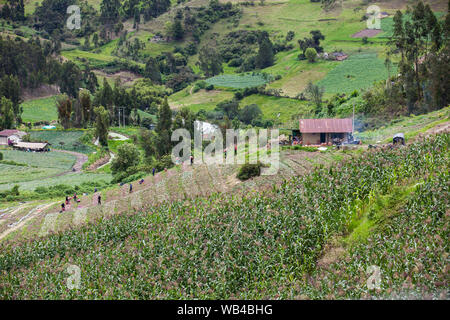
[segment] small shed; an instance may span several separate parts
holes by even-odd
[[[348,57],[348,55],[342,52],[333,52],[332,54],[336,61],[342,61],[347,59]]]
[[[48,143],[42,143],[22,142],[18,142],[13,145],[13,148],[17,150],[28,151],[41,152],[48,151]]]
[[[353,122],[351,118],[347,118],[343,119],[299,119],[299,131],[301,135],[302,144],[307,145],[311,145],[330,144],[338,140],[341,142],[346,142],[351,141],[353,129]]]
[[[21,141],[22,137],[26,135],[26,132],[21,131],[13,129],[9,129],[1,131],[0,132],[0,145],[6,145],[13,144],[13,143]]]

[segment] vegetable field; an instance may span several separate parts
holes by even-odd
[[[267,81],[262,75],[258,74],[242,74],[238,75],[224,74],[225,75],[220,75],[207,79],[206,82],[215,86],[221,87],[225,87],[229,88],[238,89],[250,87],[256,87],[267,83]]]
[[[11,189],[14,185],[18,184],[21,190],[25,190],[30,191],[34,190],[38,187],[50,187],[58,185],[68,185],[72,186],[79,185],[85,182],[95,182],[99,181],[110,182],[112,178],[111,174],[101,173],[70,173],[65,175],[46,178],[50,175],[46,173],[53,172],[57,174],[59,172],[55,169],[39,168],[35,170],[43,170],[46,172],[45,176],[42,172],[42,179],[37,179],[39,178],[36,173],[30,177],[33,179],[31,180],[28,172],[23,174],[28,178],[25,180],[21,180],[24,182],[15,183],[11,180],[7,181],[6,180],[4,184],[0,184],[0,191],[7,190]]]
[[[44,152],[40,153],[32,152],[27,152],[12,150],[2,150],[3,155],[5,160],[11,160],[22,164],[26,164],[30,166],[42,167],[51,168],[56,168],[64,170],[68,170],[71,169],[75,161],[75,156],[66,153],[58,152]]]
[[[80,139],[83,134],[83,131],[48,131],[32,131],[30,134],[32,138],[39,139],[44,141],[48,141],[51,145],[51,148],[59,149],[78,152],[87,154],[95,151],[90,147],[80,142]]]
[[[356,54],[341,62],[336,62],[337,66],[328,73],[326,77],[316,83],[320,86],[324,87],[326,93],[350,93],[356,90],[365,89],[373,85],[373,82],[380,80],[387,79],[388,75],[382,59],[378,58],[376,53],[368,53],[364,54]],[[390,74],[394,74],[396,71],[395,65]]]
[[[431,226],[448,226],[448,215],[443,213],[443,196],[433,197],[440,188],[448,192],[448,178],[439,183],[432,193],[425,190],[436,185],[427,181],[437,172],[448,172],[450,135],[444,134],[406,147],[372,151],[342,162],[332,168],[317,168],[307,175],[293,178],[272,191],[247,193],[244,197],[221,194],[145,207],[141,210],[113,216],[62,233],[52,234],[29,242],[0,244],[0,297],[4,299],[99,299],[116,298],[123,299],[238,298],[247,299],[270,298],[294,298],[305,294],[311,298],[316,295],[308,282],[308,274],[313,274],[318,259],[329,240],[350,230],[358,216],[360,206],[378,194],[387,194],[394,186],[411,179],[428,179],[419,196],[412,202],[396,225],[405,228],[404,220],[420,221],[422,217],[430,220]],[[434,237],[437,242],[448,239],[448,231],[436,239],[433,228],[420,227],[420,223],[413,222],[415,232],[404,228],[405,234],[387,254],[394,254],[405,249],[400,244],[416,237],[418,254],[427,255],[425,237]],[[348,262],[354,265],[351,275],[355,277],[366,270],[358,270],[361,261],[384,259],[386,264],[393,261],[374,248],[351,257]],[[81,269],[81,284],[78,290],[66,289],[67,267],[70,263]],[[443,271],[435,268],[425,290],[436,290]],[[410,271],[408,254],[416,252],[405,251],[406,255],[399,255],[398,268]],[[381,291],[367,292],[372,297],[387,295],[389,288],[383,285]],[[383,281],[395,280],[395,274],[386,273]],[[328,289],[316,284],[315,289],[326,294]],[[344,294],[350,295],[354,287],[343,287]],[[387,248],[394,237],[386,239]],[[421,213],[425,205],[428,211]]]

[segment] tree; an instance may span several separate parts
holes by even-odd
[[[80,91],[79,98],[79,103],[81,111],[81,121],[83,125],[85,125],[89,122],[91,121],[91,99],[89,91],[83,89]]]
[[[136,7],[134,13],[134,23],[133,28],[136,29],[137,29],[139,24],[140,24],[141,20],[140,22],[140,13],[139,8]]]
[[[63,127],[64,129],[68,129],[70,127],[71,123],[70,124],[72,112],[72,100],[65,94],[59,96],[56,102],[58,114],[58,119],[60,123]]]
[[[82,78],[81,71],[73,62],[69,61],[64,63],[63,64],[61,70],[61,75],[59,83],[61,92],[66,94],[73,98],[77,98],[78,93],[81,86],[81,80]]]
[[[199,53],[199,60],[198,64],[201,70],[204,72],[205,76],[209,77],[217,75],[223,72],[222,61],[222,57],[218,52],[216,48],[216,44],[213,42],[209,42],[200,48]]]
[[[99,38],[98,33],[94,33],[93,37],[93,41],[95,48],[98,48],[99,44]]]
[[[310,38],[306,38],[306,36],[303,40],[299,39],[298,41],[301,52],[302,50],[302,55],[300,55],[301,60],[305,59],[306,51],[309,48],[313,48],[315,49],[317,53],[319,53],[323,52],[323,48],[320,45],[320,41],[325,39],[325,36],[322,34],[320,30],[314,30],[310,31],[311,36]]]
[[[386,81],[386,87],[387,89],[390,88],[390,81],[391,83],[390,77],[392,65],[392,61],[391,60],[389,52],[388,54],[387,52],[386,57],[384,63],[385,66],[388,73],[388,77]]]
[[[311,63],[315,62],[317,55],[317,51],[313,48],[308,48],[305,53],[305,55],[309,62]]]
[[[118,147],[117,155],[112,162],[111,167],[112,174],[116,174],[121,172],[125,172],[128,168],[133,167],[138,165],[140,161],[140,155],[139,151],[135,145],[128,143],[124,143]]]
[[[120,5],[120,0],[103,0],[100,7],[100,21],[101,21],[103,25],[111,27],[118,22],[120,17],[119,12],[121,4]]]
[[[167,98],[165,98],[158,111],[158,116],[157,114],[158,122],[156,128],[156,132],[160,133],[164,131],[170,131],[172,126],[172,112],[170,108],[168,103]]]
[[[153,83],[160,84],[161,82],[161,74],[160,70],[159,65],[156,59],[152,57],[150,57],[147,62],[145,68],[144,76],[152,80]]]
[[[10,100],[5,97],[1,97],[0,102],[0,128],[3,129],[9,129],[13,127],[14,121],[13,104]]]
[[[309,81],[306,88],[305,89],[305,95],[311,100],[312,100],[316,107],[316,113],[320,112],[321,107],[322,103],[322,99],[324,91],[323,87],[319,87],[318,85],[314,85],[311,80]]]
[[[108,145],[108,140],[107,142],[108,137],[109,127],[110,122],[109,115],[108,111],[102,106],[101,106],[94,108],[96,119],[95,136],[98,138],[101,145],[107,147]]]
[[[260,118],[262,116],[262,112],[258,105],[254,104],[253,104],[245,106],[243,109],[240,110],[239,115],[239,120],[245,123],[246,124],[251,124],[253,120]]]
[[[111,107],[113,103],[114,98],[113,95],[113,91],[106,78],[106,76],[104,79],[102,88],[96,92],[94,103],[97,107],[101,105],[107,108]]]
[[[14,117],[19,125],[21,122],[21,117],[22,109],[19,104],[22,102],[21,95],[21,88],[19,80],[17,76],[11,75],[4,75],[0,80],[0,97],[5,97],[11,101],[13,109]]]
[[[232,119],[236,118],[239,114],[239,103],[237,100],[233,99],[234,100],[229,100],[220,102],[216,107],[215,110],[216,111],[222,112],[224,115],[230,119]]]
[[[184,128],[183,118],[182,117],[180,112],[179,111],[176,115],[172,125],[172,130],[174,131],[178,129]]]
[[[85,39],[83,47],[84,50],[90,50],[90,37],[87,33],[85,36]]]
[[[262,38],[259,45],[259,49],[258,53],[256,57],[256,68],[261,69],[271,66],[274,62],[274,56],[273,47],[271,42],[267,35],[265,34]]]
[[[293,31],[288,31],[286,37],[286,42],[292,41],[295,35],[295,32]]]
[[[151,163],[151,162],[156,154],[155,145],[154,146],[155,138],[154,134],[150,130],[146,129],[141,129],[139,135],[139,141],[140,145],[144,151],[144,155],[147,162],[147,163]]]
[[[172,26],[172,35],[175,40],[179,40],[183,39],[184,35],[184,30],[180,19],[175,19],[175,21],[173,25]]]

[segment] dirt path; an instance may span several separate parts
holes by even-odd
[[[68,171],[64,172],[61,174],[59,175],[63,175],[72,172],[80,172],[84,163],[88,161],[88,156],[84,154],[76,152],[64,150],[59,150],[53,149],[54,152],[58,152],[67,153],[76,156],[76,161],[71,171]]]
[[[107,165],[111,163],[115,157],[114,153],[110,152],[110,158],[107,163],[104,164],[98,167],[96,170],[100,169]]]

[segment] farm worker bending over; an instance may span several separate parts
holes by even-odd
[[[61,209],[60,213],[64,211],[65,211],[65,205],[63,202],[61,205]]]

